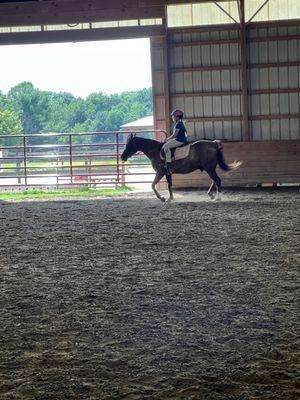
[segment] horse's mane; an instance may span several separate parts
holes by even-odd
[[[161,143],[161,142],[154,139],[146,138],[138,136],[136,136],[136,139],[142,140],[148,142],[152,142]]]
[[[157,140],[153,139],[146,138],[142,137],[136,136],[136,140],[137,139],[140,141],[144,142],[146,144],[152,145],[156,144],[156,145],[160,146],[160,148],[163,146],[164,142],[161,142]]]

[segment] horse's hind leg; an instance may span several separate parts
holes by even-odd
[[[172,174],[166,174],[166,177],[168,185],[169,195],[169,199],[166,201],[170,201],[173,200],[173,196],[172,183]]]
[[[219,192],[221,191],[221,180],[219,176],[217,174],[215,170],[210,170],[212,171],[207,171],[207,172],[213,181],[213,182],[208,192],[209,196],[216,201],[221,199],[220,196]],[[211,191],[214,184],[216,189],[216,193],[215,197],[209,192]]]

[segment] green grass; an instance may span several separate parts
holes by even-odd
[[[58,190],[48,191],[44,190],[31,189],[21,192],[0,192],[0,200],[9,200],[33,198],[49,198],[69,196],[95,196],[116,195],[123,194],[127,192],[132,190],[129,186],[124,186],[116,189],[95,189],[85,188],[74,190],[63,190],[65,191]]]

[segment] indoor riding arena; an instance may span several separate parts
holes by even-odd
[[[163,205],[151,195],[129,195],[124,198],[98,198],[87,200],[28,201],[20,203],[1,203],[1,219],[3,226],[0,255],[1,269],[1,378],[0,399],[275,399],[296,400],[300,397],[299,266],[300,262],[299,213],[300,194],[284,190],[267,192],[225,191],[222,202],[211,202],[203,192],[177,192],[174,203]]]
[[[0,244],[0,400],[108,400],[112,399],[139,400],[298,400],[300,396],[300,286],[299,282],[300,250],[300,4],[295,0],[255,0],[213,1],[139,0],[102,2],[94,0],[88,2],[58,0],[0,2],[0,44],[37,43],[143,37],[150,37],[155,131],[170,131],[169,112],[175,108],[185,109],[187,130],[192,140],[221,139],[226,162],[241,161],[242,165],[235,171],[219,172],[223,187],[220,201],[213,201],[206,195],[210,182],[205,172],[173,176],[174,202],[160,202],[151,191],[127,192],[121,195],[14,200],[0,200],[1,239]],[[156,189],[167,198],[166,186],[163,181]]]

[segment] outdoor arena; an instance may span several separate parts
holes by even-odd
[[[4,400],[51,399],[176,399],[295,400],[300,398],[299,273],[300,260],[299,213],[300,194],[298,189],[254,189],[250,190],[226,190],[221,202],[211,202],[201,190],[190,192],[176,191],[174,203],[164,205],[151,194],[128,194],[121,197],[70,198],[53,200],[1,201],[0,214],[2,225],[0,248],[1,279],[0,360],[0,398]]]

